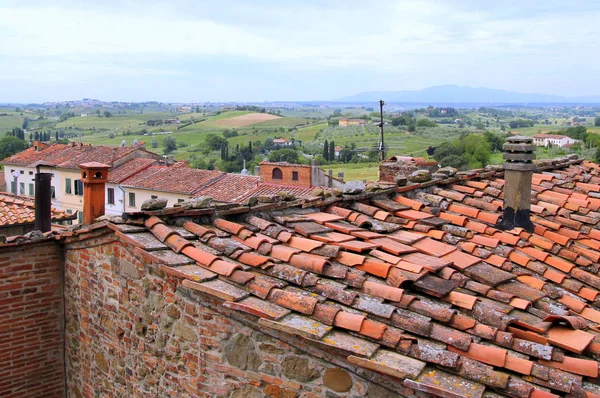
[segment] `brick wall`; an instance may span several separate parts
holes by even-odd
[[[263,182],[264,182],[294,186],[311,187],[311,167],[303,165],[285,165],[265,163],[260,163],[260,176]],[[282,179],[273,179],[273,170],[277,168],[282,171]],[[298,180],[293,180],[293,172],[298,172]]]
[[[134,255],[134,248],[117,240],[110,234],[84,242],[68,244],[66,248],[66,271],[65,280],[67,327],[66,335],[69,397],[120,396],[235,397],[306,397],[394,397],[389,391],[333,364],[334,354],[316,354],[320,359],[306,353],[309,347],[301,341],[291,344],[258,331],[250,324],[255,318],[238,314],[238,320],[215,310],[227,310],[213,299],[180,287],[178,279],[166,278],[151,264],[143,264]],[[324,384],[324,375],[334,381],[348,391],[335,392]]]
[[[64,396],[63,326],[64,322],[62,291],[62,247],[54,241],[19,245],[9,245],[0,247],[0,397],[43,397],[48,398]]]

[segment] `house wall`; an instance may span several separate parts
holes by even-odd
[[[322,360],[306,353],[307,344],[299,339],[294,346],[259,331],[248,320],[253,317],[234,319],[214,310],[227,310],[212,298],[191,292],[179,286],[180,281],[164,275],[155,264],[145,264],[136,258],[134,247],[115,239],[113,234],[106,235],[66,245],[65,290],[67,324],[66,331],[68,397],[112,396],[151,397],[302,397],[306,398],[329,397],[394,397],[391,392],[331,363],[335,355],[322,354]],[[347,392],[333,392],[324,382],[324,375],[337,373],[352,382]]]
[[[83,195],[75,195],[75,180],[81,180],[81,174],[79,169],[53,169],[52,171],[54,175],[52,179],[52,183],[55,187],[56,197],[52,202],[53,206],[59,209],[66,210],[71,210],[74,214],[76,211],[83,212]],[[67,178],[71,179],[71,194],[66,194],[66,180]],[[73,224],[77,224],[79,220],[73,220]]]
[[[105,189],[105,198],[106,202],[105,207],[105,213],[108,215],[121,215],[125,208],[126,203],[124,202],[125,198],[124,193],[124,189],[122,190],[117,184],[107,183]],[[114,204],[108,203],[108,189],[111,188],[114,190]]]
[[[311,168],[307,167],[290,164],[291,165],[264,164],[260,163],[260,175],[262,182],[286,185],[291,186],[312,187],[311,174]],[[282,172],[282,179],[273,179],[272,175],[274,168],[279,168]],[[298,172],[298,180],[293,180],[292,177],[294,171]]]
[[[0,397],[34,398],[43,397],[51,398],[64,396],[64,370],[63,350],[64,346],[63,273],[63,258],[62,247],[53,240],[48,242],[0,246]]]
[[[125,188],[124,186],[125,194],[124,199],[126,212],[139,211],[143,202],[150,199],[153,195],[159,198],[164,198],[168,200],[167,207],[171,207],[175,204],[181,199],[185,201],[192,197],[191,196],[182,194],[154,191],[147,190],[134,188]],[[129,193],[131,192],[135,194],[135,207],[129,206]]]
[[[12,193],[11,184],[14,179],[11,173],[14,170],[24,173],[20,173],[18,179],[18,183],[25,183],[25,196],[29,196],[29,184],[34,184],[35,182],[34,177],[35,169],[26,167],[9,165],[5,165],[3,173],[6,184],[5,191]],[[19,189],[18,185],[16,189]]]

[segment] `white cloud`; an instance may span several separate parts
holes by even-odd
[[[404,88],[420,88],[428,78],[431,83],[463,83],[484,81],[486,76],[495,82],[503,74],[522,76],[535,75],[535,68],[544,68],[547,75],[551,66],[568,61],[576,67],[586,61],[597,62],[600,13],[596,10],[528,12],[524,3],[522,16],[498,12],[476,2],[470,7],[460,3],[434,0],[382,1],[375,4],[348,0],[321,3],[268,2],[186,3],[112,3],[108,2],[48,6],[40,5],[0,6],[0,79],[30,78],[40,81],[85,80],[94,74],[168,76],[186,70],[185,60],[201,62],[202,57],[240,59],[240,70],[244,68],[243,59],[267,63],[289,71],[319,72],[344,68],[359,71],[358,77],[378,73],[388,76],[413,76]],[[456,80],[435,81],[446,76]],[[389,81],[381,80],[380,84],[389,86]],[[518,73],[508,69],[519,66]],[[413,79],[421,73],[422,79]]]

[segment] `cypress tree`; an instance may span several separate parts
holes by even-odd
[[[335,159],[335,142],[333,141],[331,141],[329,148],[329,159],[330,161],[334,161]]]
[[[323,152],[323,156],[324,160],[328,161],[329,159],[329,145],[327,140],[325,140]]]

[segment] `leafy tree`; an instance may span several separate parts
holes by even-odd
[[[528,119],[524,119],[520,118],[522,119],[517,119],[511,120],[508,125],[512,128],[528,127],[532,127],[535,125],[535,121]]]
[[[4,159],[15,154],[20,152],[26,149],[28,145],[25,141],[13,136],[6,136],[0,140],[0,159]]]
[[[429,119],[422,118],[417,121],[416,124],[419,127],[436,127],[437,125],[438,124]]]
[[[25,118],[22,125],[22,129],[27,129],[29,120],[27,119],[29,118]]]
[[[486,131],[484,134],[484,138],[488,143],[492,152],[499,152],[503,150],[503,145],[504,141],[500,135],[489,132],[491,131]]]
[[[596,148],[595,157],[595,161],[596,163],[600,163],[600,146]]]
[[[205,139],[205,143],[208,148],[213,151],[219,150],[223,145],[227,145],[227,139],[211,133],[207,135]]]
[[[323,151],[323,159],[327,161],[329,160],[329,145],[327,140],[325,140]]]
[[[238,136],[238,132],[234,130],[230,130],[226,129],[228,130],[223,131],[223,137],[225,138],[229,138]]]
[[[164,152],[167,154],[173,151],[177,148],[177,145],[176,138],[171,136],[168,136],[163,139]]]
[[[594,120],[594,125],[598,127],[599,125],[600,127],[600,116],[597,116]]]
[[[489,163],[490,155],[490,146],[483,136],[472,134],[465,137],[465,138],[459,141],[463,153],[462,157],[470,168],[475,168],[484,167]]]
[[[16,127],[6,134],[9,136],[12,136],[22,140],[25,140],[25,136],[24,131],[20,128]]]
[[[57,130],[55,133],[55,139],[58,143],[59,139],[59,134]]]
[[[109,118],[113,116],[111,112],[108,111],[104,111],[103,114],[104,117]]]
[[[273,151],[272,151],[269,159],[274,162],[278,162],[299,163],[300,161],[299,156],[297,151],[293,149],[289,148],[285,148]]]
[[[335,142],[333,141],[332,140],[329,146],[329,159],[330,161],[334,161],[335,159]]]

